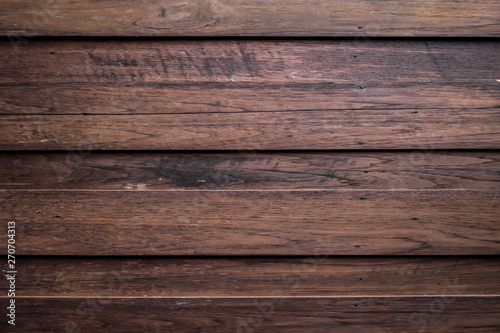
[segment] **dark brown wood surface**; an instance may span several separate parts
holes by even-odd
[[[7,324],[9,276],[1,263],[0,332],[321,332],[419,332],[499,332],[500,322],[500,60],[500,3],[496,0],[370,0],[184,0],[36,1],[0,0],[0,203],[0,221],[15,221],[16,328]],[[8,234],[1,232],[0,244],[7,244]]]
[[[35,35],[75,36],[79,35],[94,36],[226,36],[401,36],[499,36],[499,2],[494,0],[464,0],[452,1],[428,0],[422,1],[376,0],[368,2],[357,0],[300,0],[288,1],[284,0],[268,1],[238,0],[179,0],[167,3],[157,0],[131,0],[125,1],[109,0],[104,3],[96,0],[72,1],[61,0],[55,1],[30,1],[2,0],[0,4],[0,34],[28,37]]]
[[[392,110],[382,111],[360,110],[353,111],[343,110],[319,111],[228,113],[194,114],[156,115],[65,115],[35,116],[31,115],[1,116],[0,121],[0,131],[3,135],[0,145],[0,150],[64,150],[73,149],[124,150],[235,150],[256,149],[260,150],[357,149],[419,149],[423,147],[430,149],[498,149],[500,145],[500,109],[466,109],[458,110],[435,109],[418,111],[410,110]]]
[[[82,150],[70,150],[64,152],[0,153],[0,189],[57,189],[118,190],[223,189],[227,190],[272,189],[470,189],[500,189],[500,151],[467,151],[461,152],[426,149],[419,150],[391,152],[383,151],[353,152],[228,152],[208,153],[204,152],[188,153],[162,152],[101,152]]]
[[[166,83],[78,82],[0,83],[0,114],[26,114],[41,115],[64,114],[116,114],[213,113],[265,112],[278,111],[299,111],[360,110],[399,110],[417,113],[421,110],[440,108],[457,110],[466,109],[486,109],[495,108],[498,104],[499,87],[494,78],[480,82],[481,77],[473,76],[464,79],[472,82],[435,81],[427,82],[396,82],[397,77],[387,78],[386,83],[378,82],[367,83],[361,76],[353,74],[351,82],[341,83],[328,82],[316,83],[301,83],[294,80],[270,83],[271,79],[262,76],[261,83],[190,82],[178,83]],[[490,77],[499,72],[491,71]]]
[[[34,40],[16,49],[6,41],[0,42],[0,114],[126,114],[251,112],[274,111],[304,111],[357,110],[374,111],[399,110],[402,114],[420,109],[442,109],[457,111],[463,109],[490,109],[498,107],[499,83],[499,45],[493,41],[373,40],[369,41],[335,40],[165,40],[153,39],[131,40],[78,40],[64,39],[60,40]]]
[[[441,296],[458,292],[463,296],[485,296],[500,295],[500,259],[496,257],[334,257],[312,255],[304,258],[282,257],[263,258],[233,257],[212,258],[198,257],[180,258],[160,257],[31,257],[18,259],[18,267],[22,273],[16,276],[19,297],[148,297],[264,297],[272,295],[291,296],[368,296]]]
[[[298,297],[283,297],[276,295],[264,298],[197,298],[183,297],[147,299],[142,297],[130,298],[21,298],[16,300],[19,318],[15,328],[29,332],[51,332],[55,331],[76,332],[135,332],[139,331],[156,332],[174,331],[191,332],[289,332],[300,333],[313,331],[329,333],[333,331],[358,333],[360,330],[374,332],[496,332],[500,322],[500,301],[498,296],[488,297],[484,296],[468,297],[461,296],[459,291],[451,290],[450,294],[434,297],[323,297],[316,298]],[[5,316],[6,307],[1,307],[0,314]],[[2,320],[0,328],[5,328],[6,323]],[[0,300],[5,301],[3,295]]]
[[[497,198],[498,190],[254,190],[161,191],[62,190],[0,190],[1,219],[16,222],[17,254],[26,255],[307,255],[315,254],[346,255],[496,255],[500,254],[499,225],[500,202]],[[7,234],[0,237],[6,242]]]
[[[0,58],[4,74],[0,80],[2,87],[0,129],[3,134],[1,150],[55,150],[78,149],[119,150],[149,150],[330,149],[444,149],[497,149],[500,145],[500,113],[498,107],[498,45],[490,41],[407,42],[393,41],[288,41],[284,40],[248,41],[227,40],[209,41],[128,40],[121,42],[106,40],[73,42],[69,40],[34,41],[22,47],[23,52],[4,41]]]
[[[177,83],[176,91],[184,86],[180,83],[225,83],[228,88],[245,83],[287,83],[291,84],[310,83],[354,84],[356,79],[362,83],[384,83],[388,86],[409,83],[477,83],[497,87],[498,61],[497,55],[500,47],[494,40],[468,40],[385,39],[380,40],[296,39],[266,39],[262,40],[242,39],[198,39],[190,40],[168,39],[82,39],[76,40],[64,38],[45,40],[35,39],[15,49],[5,38],[0,44],[2,51],[0,57],[3,74],[0,79],[1,83],[129,83]]]

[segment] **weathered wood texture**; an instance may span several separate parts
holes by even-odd
[[[121,43],[106,41],[84,41],[74,44],[64,41],[33,42],[26,46],[22,57],[16,56],[16,50],[5,41],[0,59],[3,66],[0,129],[3,134],[1,150],[117,149],[178,150],[208,149],[413,149],[423,147],[445,149],[479,148],[494,149],[500,147],[500,112],[498,108],[498,44],[491,42],[447,42],[441,43],[378,41],[366,43],[347,41],[201,41],[197,43],[182,41],[128,41]],[[423,98],[430,91],[431,98]]]
[[[371,41],[327,40],[165,40],[151,39],[118,41],[114,40],[34,40],[16,50],[6,41],[0,42],[0,114],[112,114],[193,113],[283,111],[378,110],[381,116],[385,110],[415,111],[412,109],[491,109],[499,106],[499,44],[491,41],[428,41],[375,40]]]
[[[28,332],[95,332],[163,332],[167,331],[184,332],[291,332],[295,333],[312,332],[350,332],[357,333],[361,330],[375,332],[496,332],[500,324],[500,297],[463,297],[456,291],[451,291],[451,295],[435,297],[354,297],[288,298],[273,295],[267,298],[162,298],[154,299],[132,298],[21,298],[16,300],[20,319],[16,323],[16,329]],[[0,314],[5,317],[6,307],[1,307]],[[5,328],[6,323],[2,320],[0,328]]]
[[[95,0],[73,1],[63,0],[49,1],[30,1],[2,0],[0,4],[0,34],[25,36],[42,35],[73,36],[77,35],[94,36],[149,36],[153,35],[172,36],[376,36],[499,36],[500,24],[499,20],[500,8],[497,0],[457,0],[391,1],[376,0],[367,2],[359,0],[299,0],[291,1],[281,0],[271,1],[239,0],[179,0],[167,3],[158,0],[110,1],[103,2]],[[23,38],[14,40],[22,42]]]
[[[393,254],[430,255],[500,255],[500,232],[498,218],[500,211],[500,201],[496,198],[499,190],[396,190],[276,191],[272,190],[236,191],[84,191],[2,190],[0,203],[2,207],[1,218],[5,221],[16,220],[17,254],[26,255],[304,255],[318,254],[339,255],[388,255]],[[0,238],[6,242],[5,233]]]
[[[467,295],[500,295],[500,259],[496,257],[340,257],[311,256],[306,258],[241,258],[151,258],[95,257],[89,258],[75,257],[22,257],[17,260],[20,273],[16,278],[17,297],[219,297],[251,297],[276,295],[287,296],[419,296],[443,296],[452,294]]]
[[[490,84],[493,80],[478,82],[479,77],[470,78],[472,82],[374,82],[368,83],[360,76],[353,74],[352,81],[344,83],[325,82],[321,83],[301,83],[294,80],[272,83],[266,78],[261,78],[261,83],[188,82],[178,83],[124,83],[120,82],[110,83],[99,82],[51,83],[0,83],[0,114],[40,114],[44,115],[57,114],[135,114],[247,112],[282,111],[292,111],[367,110],[399,110],[417,113],[421,109],[439,108],[460,110],[465,109],[488,109],[497,107],[499,90],[497,83]],[[492,71],[491,76],[499,71]]]
[[[210,150],[228,149],[232,150],[245,149],[417,149],[423,146],[442,149],[469,148],[495,149],[500,147],[500,109],[484,110],[463,110],[459,112],[437,109],[421,111],[417,115],[409,111],[388,111],[380,112],[362,111],[352,112],[348,111],[292,112],[229,114],[181,115],[75,116],[3,116],[0,120],[0,130],[3,134],[0,150],[45,150],[88,149],[105,150],[122,149],[162,150],[166,149],[183,150],[203,149]]]
[[[199,115],[194,114],[154,115],[99,115],[1,116],[0,121],[0,132],[3,133],[0,150],[56,150],[79,149],[113,150],[233,150],[254,149],[258,150],[335,149],[419,149],[423,147],[430,149],[500,149],[500,109],[475,109],[451,110],[435,109],[416,112],[408,110],[367,111],[363,110],[350,111],[346,110],[318,111],[235,113],[230,114],[218,113]]]
[[[357,332],[498,332],[500,325],[500,103],[500,43],[493,39],[435,39],[426,37],[500,37],[500,2],[493,0],[350,0],[178,0],[168,3],[155,0],[59,0],[47,2],[0,0],[0,196],[0,220],[16,222],[16,332]],[[1,284],[0,331],[11,331],[6,322],[7,292]],[[31,38],[37,36],[145,36],[149,38]],[[212,36],[217,38],[170,38],[166,36]],[[420,37],[416,39],[373,39],[396,36]],[[273,36],[277,38],[247,39],[238,36]],[[354,39],[301,38],[342,36]],[[0,233],[1,245],[7,242],[7,234]]]
[[[248,189],[446,189],[500,189],[500,151],[468,151],[460,152],[426,149],[421,150],[390,152],[384,151],[362,152],[223,152],[214,153],[138,152],[97,152],[78,150],[62,152],[32,152],[0,153],[0,189],[59,189],[138,190],[205,189],[243,190]]]

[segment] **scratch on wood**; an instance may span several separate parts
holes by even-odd
[[[427,53],[432,63],[433,63],[441,77],[445,80],[449,80],[443,72],[437,59],[430,49],[430,48],[427,41],[424,41],[424,44],[427,50]]]

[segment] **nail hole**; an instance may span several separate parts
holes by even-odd
[[[359,248],[362,246],[360,245],[354,245],[354,247]]]
[[[411,220],[415,221],[419,219],[417,218],[411,218],[410,220]]]
[[[359,280],[364,280],[364,278],[362,277],[360,277]]]
[[[358,29],[363,29],[363,26],[358,26]]]
[[[364,145],[366,143],[362,142],[358,142],[358,145]]]
[[[366,197],[361,197],[358,199],[362,200],[366,200]]]

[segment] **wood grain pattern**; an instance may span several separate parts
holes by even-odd
[[[16,223],[16,332],[326,332],[468,332],[498,332],[500,321],[500,86],[500,7],[498,0],[293,0],[182,0],[36,1],[0,0],[0,220]],[[12,330],[6,319],[7,291],[0,285],[0,332]],[[0,232],[1,245],[9,236]]]
[[[342,110],[399,110],[411,112],[415,109],[489,109],[498,107],[499,83],[499,44],[491,41],[423,41],[379,40],[367,41],[331,40],[156,40],[79,40],[34,40],[18,49],[14,48],[6,41],[0,42],[0,114],[124,114],[245,112],[306,110],[317,111]]]
[[[351,83],[297,83],[292,81],[280,83],[268,83],[264,77],[262,83],[174,83],[170,84],[156,83],[147,84],[97,83],[10,83],[0,84],[0,114],[40,114],[44,115],[61,114],[119,114],[123,115],[136,114],[190,113],[225,113],[306,110],[313,111],[344,110],[398,110],[418,113],[420,109],[442,108],[458,110],[466,108],[471,109],[490,109],[498,106],[499,85],[485,82],[419,82],[365,83],[362,78],[356,79],[354,75]]]
[[[349,111],[345,110],[319,111],[228,113],[213,113],[200,116],[195,114],[159,115],[59,115],[43,116],[25,115],[0,117],[0,130],[3,134],[0,150],[59,150],[82,149],[106,150],[261,150],[330,149],[422,149],[498,149],[500,145],[500,109],[473,110],[450,110],[437,109],[419,111],[403,110],[372,111],[368,110]]]
[[[0,189],[107,189],[138,190],[205,189],[245,190],[252,189],[482,189],[500,189],[500,151],[462,151],[422,150],[390,152],[384,151],[362,152],[226,152],[209,153],[201,152],[192,153],[168,152],[101,152],[81,150],[73,150],[64,152],[0,153]]]
[[[6,221],[16,220],[16,254],[21,255],[308,255],[314,254],[343,255],[500,255],[500,234],[499,223],[500,201],[496,199],[499,190],[399,190],[275,191],[271,190],[237,191],[82,191],[2,190],[0,203],[3,208],[0,217]],[[7,235],[0,235],[0,239],[6,240]]]
[[[163,258],[141,257],[136,258],[110,257],[40,257],[18,258],[19,273],[16,278],[17,297],[182,297],[248,297],[276,295],[287,296],[407,296],[442,296],[458,292],[462,295],[500,295],[500,259],[495,257],[339,257],[312,256],[304,258],[277,257],[273,258]]]
[[[73,1],[61,0],[49,2],[2,0],[0,4],[0,19],[2,23],[0,34],[30,37],[34,35],[79,36],[149,36],[153,35],[174,36],[338,36],[499,36],[500,23],[498,19],[500,10],[498,2],[493,0],[468,0],[450,1],[426,0],[417,2],[392,0],[388,1],[377,0],[368,2],[362,1],[330,0],[326,1],[314,0],[274,1],[230,0],[178,0],[167,3],[156,0],[119,1],[113,0],[103,3],[95,0]]]
[[[266,298],[163,298],[155,299],[133,298],[20,298],[16,300],[20,318],[30,318],[18,321],[16,329],[32,332],[51,332],[55,331],[78,332],[98,331],[103,332],[135,332],[139,331],[156,332],[174,331],[191,332],[209,331],[214,332],[288,332],[299,333],[311,331],[318,332],[359,332],[360,330],[374,332],[495,332],[500,324],[499,314],[500,308],[499,297],[464,297],[454,291],[447,297],[353,297],[287,298],[276,295]],[[2,307],[0,314],[5,317],[6,307]],[[6,323],[2,320],[0,328],[5,328]]]
[[[64,150],[69,149],[126,150],[158,150],[321,149],[418,149],[422,147],[445,149],[497,149],[500,145],[500,113],[498,107],[498,44],[490,41],[426,42],[374,41],[365,43],[353,41],[249,41],[235,40],[193,41],[128,40],[121,42],[102,40],[73,43],[69,40],[35,41],[23,47],[23,57],[17,56],[17,50],[4,41],[0,58],[5,73],[0,80],[2,90],[0,128],[4,135],[0,150]]]
[[[237,39],[196,39],[192,40],[148,39],[79,39],[64,39],[34,40],[16,49],[7,40],[2,40],[0,57],[3,74],[0,83],[129,83],[225,83],[228,88],[240,83],[288,83],[292,85],[298,83],[332,83],[336,84],[373,83],[397,84],[402,83],[479,83],[497,86],[498,70],[498,52],[500,48],[497,42],[489,40],[351,40],[271,39],[259,40]]]

